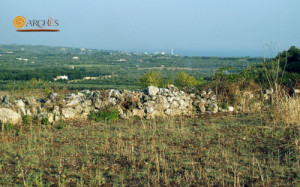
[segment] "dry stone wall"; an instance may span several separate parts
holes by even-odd
[[[112,90],[96,91],[84,90],[80,92],[66,95],[59,95],[58,93],[54,93],[47,98],[41,99],[37,99],[33,96],[20,99],[14,99],[7,95],[0,98],[0,122],[5,123],[10,123],[15,124],[21,122],[21,116],[27,115],[36,117],[39,119],[48,118],[48,122],[52,123],[61,120],[86,119],[92,111],[100,111],[108,107],[116,107],[121,118],[126,119],[135,116],[142,118],[149,119],[158,117],[175,116],[185,115],[190,116],[197,112],[204,113],[229,112],[235,110],[232,106],[225,110],[218,107],[216,94],[209,90],[203,91],[198,97],[193,94],[189,94],[179,90],[175,87],[171,85],[167,88],[158,88],[150,85],[144,92],[123,90],[125,91]]]

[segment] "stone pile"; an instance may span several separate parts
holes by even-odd
[[[86,119],[92,111],[100,111],[108,107],[115,107],[119,112],[120,118],[127,119],[133,116],[137,116],[141,118],[149,119],[158,117],[175,116],[179,116],[183,115],[190,116],[196,112],[207,113],[211,113],[233,111],[233,107],[229,107],[227,110],[221,109],[218,107],[216,95],[211,90],[203,91],[198,97],[193,94],[189,94],[179,90],[175,87],[171,85],[166,88],[158,88],[150,85],[144,92],[134,91],[129,91],[125,90],[121,92],[117,90],[93,91],[86,90],[76,93],[72,93],[65,96],[54,93],[47,98],[41,99],[37,99],[33,97],[27,97],[15,100],[8,95],[0,97],[0,122],[5,123],[10,123],[15,124],[21,122],[21,116],[27,115],[36,117],[39,119],[47,118],[50,123],[61,120]]]

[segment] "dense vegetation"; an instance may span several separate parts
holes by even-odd
[[[282,69],[284,69],[289,72],[295,72],[300,73],[300,49],[292,45],[288,51],[284,51],[279,54],[276,58],[278,59],[279,57],[280,61],[280,65]]]

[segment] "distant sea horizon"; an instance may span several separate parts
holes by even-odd
[[[243,57],[258,58],[262,57],[262,51],[256,50],[242,50],[244,51],[232,50],[223,51],[221,50],[198,50],[192,49],[190,50],[186,49],[182,50],[173,48],[173,54],[176,55],[183,56],[187,56],[212,57]],[[72,46],[62,45],[40,44],[6,44],[2,43],[1,45],[18,45],[45,46],[53,47],[74,48],[82,48],[98,50],[116,51],[130,53],[143,53],[152,54],[156,53],[161,54],[163,51],[165,55],[171,55],[171,49],[128,49],[108,48],[104,48],[93,46],[89,47],[85,46]],[[269,58],[268,54],[266,57]]]

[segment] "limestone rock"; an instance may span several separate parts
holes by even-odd
[[[30,97],[25,97],[25,103],[28,105],[36,105],[37,104],[36,99],[32,96]]]
[[[132,114],[134,116],[138,116],[139,118],[143,118],[145,114],[144,111],[145,110],[137,109],[133,109]]]
[[[21,115],[14,111],[10,109],[4,108],[0,108],[0,121],[2,124],[9,123],[14,125],[20,123],[22,120]]]
[[[76,115],[76,113],[74,109],[72,108],[63,108],[62,111],[62,117],[65,119],[74,119]]]
[[[66,107],[73,107],[77,105],[78,105],[79,101],[76,97],[75,99],[73,99],[67,102]]]
[[[60,116],[60,110],[59,106],[54,106],[53,111],[53,112],[56,116]]]
[[[119,98],[121,94],[120,93],[119,91],[112,89],[111,89],[108,94],[109,97]]]
[[[205,108],[204,104],[199,104],[199,108],[202,113],[205,113],[206,112],[206,108]]]
[[[94,103],[95,108],[99,109],[103,107],[103,103],[101,99],[96,99],[95,98]]]
[[[49,99],[44,103],[44,107],[48,110],[49,110],[53,109],[54,103],[51,103],[53,102]]]
[[[234,111],[234,107],[230,106],[229,105],[228,110],[229,112],[233,112]]]
[[[154,86],[148,86],[147,89],[147,94],[152,96],[157,94],[159,92],[159,88],[158,88]]]
[[[154,108],[152,107],[146,107],[146,113],[149,114],[150,114],[154,112]]]
[[[59,98],[59,94],[57,93],[52,93],[49,98],[50,98],[51,101],[55,101]]]
[[[25,103],[21,100],[16,100],[15,103],[17,108],[24,108],[25,107]]]

